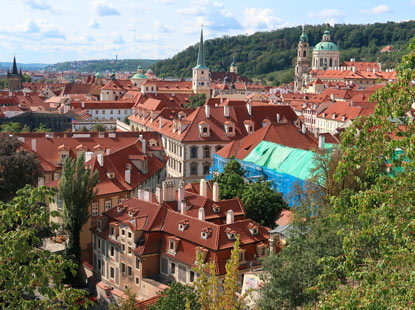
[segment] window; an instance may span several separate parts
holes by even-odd
[[[113,257],[115,253],[115,249],[114,246],[111,245],[110,250],[110,256]]]
[[[189,281],[192,282],[194,282],[195,278],[195,274],[194,271],[191,270],[190,273],[190,277]]]
[[[61,197],[60,196],[59,194],[57,197],[57,208],[60,212],[63,208],[63,202]]]
[[[229,133],[232,133],[233,131],[233,127],[230,126],[228,130]]]
[[[126,270],[126,265],[123,263],[121,263],[121,270],[122,274],[125,274]]]
[[[137,277],[135,277],[135,284],[138,285],[139,285],[139,278]]]
[[[105,211],[109,210],[111,208],[112,204],[111,200],[106,200],[104,204]]]
[[[110,114],[113,114],[113,110],[110,110]]]
[[[104,114],[105,114],[105,110],[101,110],[101,113]]]
[[[92,202],[92,216],[98,216],[98,211],[99,213],[98,206],[98,202],[94,202],[93,204]]]
[[[101,239],[98,239],[98,249],[101,249]]]
[[[210,148],[209,146],[205,146],[204,149],[204,158],[210,158]]]
[[[98,114],[100,112],[97,110],[95,110],[95,114]]]
[[[125,231],[126,230],[122,229],[121,233],[124,237],[125,233]]]
[[[127,274],[130,278],[132,275],[132,268],[133,267],[129,266],[127,268]]]
[[[170,268],[170,272],[171,274],[175,274],[175,271],[176,267],[175,263],[171,263]]]
[[[169,243],[169,249],[174,251],[175,247],[174,241],[172,240],[170,240]]]
[[[166,258],[162,257],[161,260],[161,272],[165,274],[169,273],[168,272],[168,262]]]
[[[190,166],[190,175],[195,175],[199,174],[197,172],[197,163],[191,163]]]
[[[306,57],[306,51],[304,49],[303,53],[303,57]]]
[[[119,198],[118,201],[119,204],[123,202],[124,198]]]
[[[210,163],[204,163],[203,170],[203,174],[209,174],[210,172]]]
[[[136,261],[135,268],[138,269],[140,268],[140,262],[139,258],[136,258]]]
[[[190,153],[190,158],[197,158],[197,148],[196,146],[192,146],[190,151],[191,155]]]
[[[204,133],[208,133],[208,128],[207,127],[203,127],[202,132]]]
[[[132,253],[132,249],[129,245],[128,247],[128,255],[131,255]]]
[[[114,267],[110,267],[110,278],[114,279],[115,275],[115,272]]]
[[[114,227],[111,227],[111,233],[109,234],[114,235],[115,234],[115,230]]]
[[[119,110],[118,109],[117,114],[120,114],[122,112]]]
[[[125,244],[121,244],[121,253],[125,254]]]
[[[132,237],[132,233],[130,232],[128,232],[128,238],[131,238]]]

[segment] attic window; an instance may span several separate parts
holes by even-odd
[[[132,217],[134,216],[134,212],[130,210],[129,212],[128,210],[128,214],[131,218]]]
[[[201,238],[206,240],[208,238],[208,234],[205,232],[201,232]]]
[[[332,119],[335,119],[336,118],[336,114],[334,112],[332,115]]]
[[[258,234],[258,227],[253,225],[249,225],[248,227],[251,234],[251,235],[255,235]]]
[[[107,177],[110,179],[114,179],[115,177],[115,173],[111,172],[107,172]]]
[[[216,205],[214,205],[213,204],[212,209],[214,213],[219,213],[220,211],[220,206]]]
[[[117,212],[120,213],[124,212],[123,211],[123,207],[122,206],[118,206],[117,208]]]
[[[182,220],[184,221],[180,221],[178,225],[178,230],[183,232],[188,226],[189,225],[189,221],[187,220]]]
[[[206,240],[210,235],[213,229],[210,227],[206,227],[208,228],[204,228],[201,232],[201,238]]]
[[[236,237],[236,235],[234,231],[233,231],[228,227],[225,231],[226,234],[229,240],[234,240]]]

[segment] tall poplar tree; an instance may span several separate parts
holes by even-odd
[[[63,219],[64,227],[69,239],[66,249],[66,254],[76,260],[79,264],[81,259],[80,236],[81,230],[84,224],[86,224],[90,215],[89,212],[88,207],[91,203],[93,198],[96,194],[94,188],[99,181],[98,178],[98,173],[96,170],[93,174],[90,169],[84,166],[84,154],[75,160],[68,157],[64,162],[63,167],[62,176],[59,185],[59,194],[63,201],[64,206],[63,211]]]

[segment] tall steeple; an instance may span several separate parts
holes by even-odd
[[[198,55],[197,64],[195,68],[205,69],[207,68],[205,62],[204,44],[203,41],[203,26],[202,26],[200,39],[199,50]]]
[[[19,73],[17,68],[16,59],[14,55],[14,57],[12,70],[12,74],[16,74],[17,75]]]

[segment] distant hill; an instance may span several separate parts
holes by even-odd
[[[155,64],[158,60],[145,59],[125,59],[121,60],[107,59],[101,60],[83,60],[77,61],[63,62],[47,66],[45,69],[49,71],[63,71],[74,70],[78,72],[109,72],[113,71],[118,72],[131,72],[136,71],[139,63],[144,70],[151,66]]]
[[[34,63],[25,64],[21,63],[17,63],[18,70],[19,69],[31,71],[32,69],[33,71],[40,70],[44,68],[50,64]],[[9,69],[11,69],[13,64],[12,62],[0,62],[0,67],[6,70]]]
[[[260,32],[250,35],[226,36],[205,41],[206,62],[211,71],[228,71],[234,55],[238,69],[238,73],[249,77],[261,79],[275,85],[292,81],[298,41],[301,34],[301,26],[266,32]],[[384,67],[393,67],[405,52],[410,39],[415,37],[415,21],[397,23],[392,22],[363,25],[338,24],[330,28],[331,38],[340,48],[342,61],[354,58],[358,61],[376,61],[378,56]],[[191,77],[193,67],[196,63],[198,48],[198,44],[187,48],[169,59],[159,61],[150,68],[160,77]],[[305,26],[311,48],[321,41],[322,35],[326,27],[325,25]],[[379,53],[385,45],[392,45],[396,51],[392,53]]]

